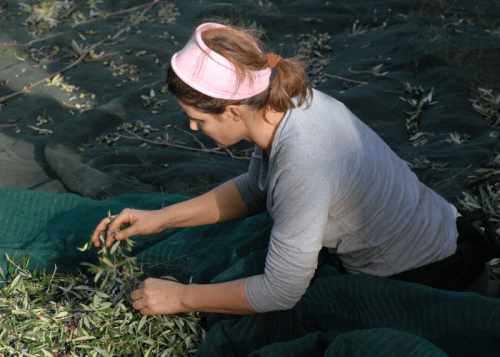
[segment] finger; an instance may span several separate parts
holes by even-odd
[[[133,225],[135,223],[132,223],[132,225],[127,228],[123,229],[124,230],[117,229],[112,231],[108,230],[110,239],[123,240],[127,238],[131,237],[140,233],[138,230],[137,225]],[[125,221],[124,223],[131,223]]]
[[[93,242],[99,242],[99,236],[101,232],[105,230],[108,219],[106,218],[99,223],[94,232],[92,238],[93,236]]]
[[[113,218],[112,222],[108,225],[108,230],[115,230],[119,229],[122,224],[125,223],[132,223],[130,219],[134,216],[131,214],[131,210],[126,208],[126,209],[122,210],[120,214],[112,216]]]
[[[132,225],[136,220],[134,213],[134,210],[126,208],[119,215],[115,216],[115,217],[108,227],[108,231],[113,231],[118,232],[120,231],[120,227],[124,224],[129,223]],[[123,239],[125,238],[120,238],[121,234],[118,235],[119,240]]]
[[[156,315],[147,307],[145,307],[140,309],[140,313],[143,315]]]
[[[119,228],[123,223],[127,223],[130,219],[126,216],[122,215],[118,215],[109,225],[107,228],[106,233],[106,246],[109,247],[116,241],[114,240],[122,240],[126,238],[120,233],[120,229]]]
[[[106,227],[107,224],[109,220],[108,218],[104,218],[99,224],[96,228],[92,236],[92,241],[96,247],[100,246],[101,243],[99,237],[102,232],[105,231]]]
[[[135,290],[131,293],[130,298],[135,301],[141,299],[141,295],[139,290]]]
[[[132,307],[136,310],[140,310],[146,307],[144,299],[140,299],[133,302]]]
[[[112,232],[106,231],[106,243],[105,243],[108,248],[112,246],[112,244],[114,244],[116,237],[115,232]]]

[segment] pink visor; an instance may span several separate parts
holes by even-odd
[[[262,92],[269,87],[271,70],[267,68],[264,70],[252,72],[253,76],[253,82],[252,85],[248,77],[238,86],[237,78],[235,68],[232,63],[217,53],[209,49],[202,40],[201,34],[205,28],[217,27],[215,28],[224,27],[226,26],[214,23],[206,23],[199,26],[196,30],[196,34],[186,45],[182,50],[174,54],[171,60],[171,64],[173,69],[179,78],[191,87],[204,94],[214,98],[234,100],[244,99],[252,97]]]

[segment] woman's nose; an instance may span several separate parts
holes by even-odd
[[[190,120],[190,129],[194,131],[198,131],[199,129],[197,122],[193,121],[195,120]]]

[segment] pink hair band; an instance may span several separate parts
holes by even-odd
[[[186,45],[182,50],[174,54],[171,60],[172,68],[179,78],[191,87],[204,94],[214,98],[234,100],[244,99],[252,97],[262,92],[267,89],[270,83],[270,77],[271,71],[269,68],[259,71],[252,72],[253,76],[253,84],[248,77],[238,86],[237,76],[234,65],[222,56],[208,48],[202,40],[201,34],[205,29],[214,27],[218,28],[227,26],[214,23],[206,23],[199,26],[196,30],[196,34]]]

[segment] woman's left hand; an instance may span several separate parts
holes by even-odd
[[[142,315],[163,315],[180,313],[186,311],[183,310],[181,300],[184,289],[184,285],[173,281],[152,278],[148,278],[139,285],[138,289],[132,292],[130,296],[133,301],[134,301],[132,305],[134,309],[139,310]]]

